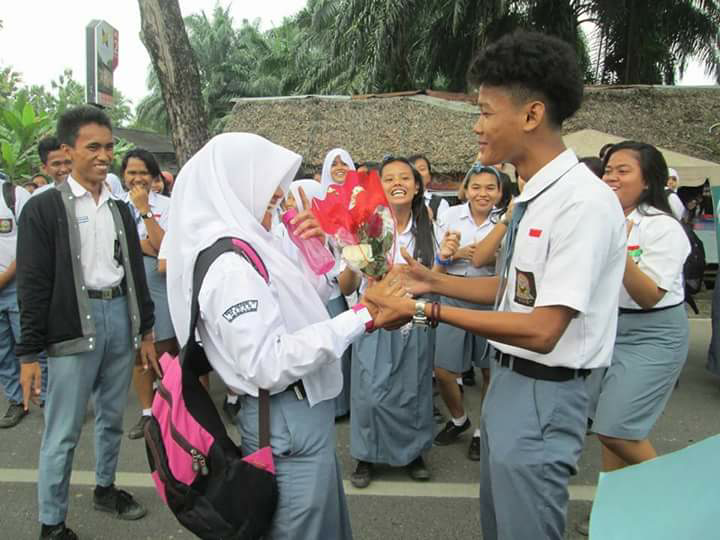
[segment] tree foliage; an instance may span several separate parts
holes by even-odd
[[[37,143],[39,139],[53,131],[59,116],[69,108],[85,103],[85,87],[73,79],[71,70],[67,69],[56,79],[50,82],[50,91],[41,85],[23,86],[21,75],[10,67],[0,68],[0,167],[16,182],[27,180],[38,170],[40,163],[37,153]],[[114,125],[122,125],[128,121],[132,115],[129,101],[116,91],[116,104],[106,110]]]
[[[208,15],[205,11],[185,18],[188,35],[200,67],[203,100],[210,119],[211,131],[221,130],[224,116],[231,110],[232,98],[316,93],[321,94],[355,94],[398,91],[423,88],[454,91],[469,91],[468,72],[475,58],[486,45],[506,33],[519,28],[531,29],[558,36],[573,45],[578,53],[588,83],[623,84],[673,84],[693,57],[701,61],[710,75],[720,80],[720,2],[716,0],[658,0],[654,2],[639,0],[457,0],[309,0],[304,8],[277,27],[262,33],[257,21],[235,24],[228,8],[217,5]],[[158,86],[152,72],[149,77],[150,94],[138,105],[138,123],[162,130],[168,129]]]

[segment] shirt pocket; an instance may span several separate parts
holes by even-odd
[[[517,239],[516,250],[513,256],[513,262],[511,270],[512,276],[511,284],[513,288],[509,291],[509,296],[513,303],[514,310],[528,312],[533,310],[537,300],[541,281],[544,275],[548,249],[548,241],[545,231],[532,227],[520,233],[524,236]]]

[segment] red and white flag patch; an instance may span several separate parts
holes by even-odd
[[[530,229],[529,230],[529,236],[532,237],[537,238],[541,237],[542,234],[542,230],[540,229],[532,228]]]

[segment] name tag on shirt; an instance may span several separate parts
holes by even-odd
[[[13,220],[11,219],[0,219],[0,233],[5,234],[11,233],[13,230]]]
[[[81,217],[77,217],[77,223],[80,224],[88,223],[89,221],[89,217],[87,216],[79,216]]]
[[[256,312],[258,308],[258,300],[245,300],[247,301],[240,302],[230,307],[223,313],[223,317],[229,322],[233,322],[236,318],[244,314],[252,312]]]

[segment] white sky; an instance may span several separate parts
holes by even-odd
[[[147,94],[146,79],[150,59],[140,39],[140,16],[137,0],[0,0],[2,7],[0,15],[4,27],[0,30],[0,66],[11,66],[22,75],[24,84],[43,84],[49,89],[50,83],[68,67],[72,69],[74,78],[84,84],[86,75],[85,27],[92,19],[103,19],[119,31],[119,64],[114,73],[114,86],[136,104]],[[231,13],[237,27],[243,19],[253,20],[260,17],[262,30],[281,24],[283,18],[297,13],[306,4],[306,0],[236,0],[232,2],[223,0],[219,3],[224,6],[231,4]],[[209,16],[216,5],[215,0],[179,0],[181,11],[184,16],[204,10]]]
[[[140,28],[139,8],[135,0],[3,0],[0,18],[3,22],[3,28],[0,32],[0,66],[12,65],[15,70],[21,73],[26,84],[44,84],[49,90],[49,83],[69,67],[77,81],[85,82],[85,27],[93,19],[104,19],[119,31],[119,65],[114,74],[114,85],[136,105],[147,92],[146,77],[150,59],[139,38]],[[244,19],[261,19],[261,28],[266,29],[279,24],[284,17],[297,13],[305,4],[307,0],[235,0],[230,7],[236,26]],[[204,10],[209,14],[215,6],[215,0],[179,0],[183,16]],[[680,83],[689,85],[712,84],[712,80],[705,75],[701,66],[693,63]],[[221,0],[220,5],[227,6],[230,0]]]

